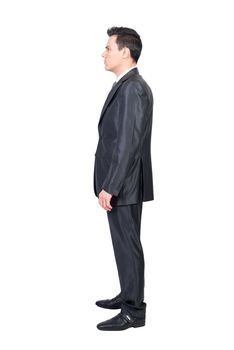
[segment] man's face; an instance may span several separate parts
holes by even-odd
[[[104,59],[105,69],[109,71],[111,71],[116,74],[119,74],[123,60],[123,51],[124,49],[119,50],[117,44],[116,45],[116,40],[117,36],[115,35],[109,37],[105,50],[102,55],[102,56]]]

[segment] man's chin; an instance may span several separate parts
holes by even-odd
[[[105,64],[104,67],[106,71],[113,72],[114,73],[112,69],[112,68]]]

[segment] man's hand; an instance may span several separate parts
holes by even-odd
[[[99,199],[98,201],[101,207],[106,210],[109,211],[111,211],[112,207],[110,204],[110,203],[112,196],[112,195],[103,190],[99,193]]]

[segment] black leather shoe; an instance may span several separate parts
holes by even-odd
[[[135,318],[130,315],[130,314],[120,312],[122,313],[120,313],[114,317],[108,320],[98,324],[97,327],[99,330],[106,331],[119,331],[127,329],[131,327],[141,327],[145,325],[145,318]]]
[[[115,298],[111,299],[104,300],[100,300],[96,302],[96,305],[102,308],[111,309],[119,309],[121,308],[122,300],[119,293]]]

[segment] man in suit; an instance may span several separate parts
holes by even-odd
[[[153,200],[153,188],[151,158],[151,137],[153,106],[153,97],[150,88],[140,75],[136,66],[141,53],[142,45],[141,38],[135,30],[122,27],[114,27],[107,30],[109,38],[103,54],[105,69],[112,72],[116,75],[116,80],[106,100],[102,110],[98,126],[99,134],[99,139],[95,156],[94,179],[94,190],[100,205],[107,213],[120,284],[121,291],[114,299],[100,300],[95,303],[100,307],[111,309],[121,309],[120,313],[113,318],[97,325],[98,330],[122,330],[132,327],[145,326],[145,317],[146,305],[144,301],[144,259],[140,236],[142,202]]]

